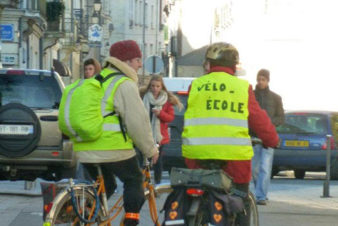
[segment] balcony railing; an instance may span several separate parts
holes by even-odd
[[[17,8],[18,6],[19,0],[0,0],[0,8],[6,8],[4,7],[13,8]]]

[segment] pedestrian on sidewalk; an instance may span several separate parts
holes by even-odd
[[[161,76],[157,75],[153,75],[150,80],[149,84],[147,86],[140,89],[140,94],[143,100],[144,106],[150,117],[150,121],[152,129],[154,141],[158,144],[160,153],[159,158],[157,162],[154,166],[154,175],[155,183],[158,184],[161,182],[163,167],[162,157],[163,153],[162,151],[165,145],[168,145],[170,141],[170,137],[168,131],[168,124],[174,120],[174,107],[172,106],[177,106],[179,110],[182,110],[183,106],[179,98],[172,93],[168,91],[165,85]]]
[[[266,205],[267,201],[268,187],[269,189],[272,168],[273,160],[274,149],[270,147],[265,147],[261,144],[254,144],[254,155],[252,159],[252,178],[254,183],[255,189],[256,200],[258,205]],[[282,98],[277,94],[273,92],[269,89],[270,76],[270,72],[265,69],[261,69],[257,75],[257,83],[255,91],[254,89],[255,96],[261,108],[265,110],[270,118],[272,122],[275,126],[281,125],[284,121],[284,111],[282,102]]]

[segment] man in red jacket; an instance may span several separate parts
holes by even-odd
[[[207,74],[193,81],[189,91],[188,106],[185,115],[185,123],[183,135],[182,155],[187,159],[185,161],[188,168],[203,168],[206,162],[213,160],[219,160],[224,161],[223,169],[233,178],[234,185],[237,189],[248,193],[249,189],[249,183],[251,179],[251,160],[253,153],[249,135],[249,128],[254,131],[266,147],[276,147],[278,143],[278,136],[274,127],[265,111],[261,109],[256,99],[251,86],[245,81],[235,77],[236,66],[239,62],[239,54],[235,47],[227,43],[215,43],[208,48],[206,53],[205,66]],[[250,209],[248,200],[246,198],[245,203],[247,215],[240,216],[240,225],[250,225]]]

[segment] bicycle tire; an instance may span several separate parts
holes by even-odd
[[[250,226],[259,226],[259,217],[258,208],[256,204],[256,200],[255,197],[252,192],[249,192],[248,199],[249,199],[250,207],[250,215],[251,213],[250,220]]]
[[[202,205],[201,202],[198,208],[198,210],[196,214],[197,215],[192,216],[188,216],[187,218],[188,224],[186,225],[191,226],[205,226],[210,225],[207,223],[208,215],[208,211],[207,213],[206,209],[202,208]]]
[[[58,225],[62,226],[63,225],[77,225],[75,226],[86,225],[81,223],[76,214],[73,208],[74,208],[72,204],[70,191],[66,190],[61,193],[54,199],[54,203],[52,208],[46,217],[45,225],[51,226]],[[91,190],[77,187],[74,187],[74,194],[77,200],[85,200],[86,206],[90,206],[89,208],[92,209],[91,206],[95,200],[95,196]],[[96,224],[90,224],[93,225],[97,225],[101,222],[100,218],[106,215],[102,205],[101,206],[97,217]],[[76,220],[75,224],[71,224]],[[84,193],[84,198],[82,197]]]

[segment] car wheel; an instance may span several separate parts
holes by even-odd
[[[272,169],[271,175],[271,179],[279,173],[279,169],[274,167]]]
[[[306,171],[305,173],[305,170],[294,170],[294,174],[296,179],[304,179],[305,175]]]
[[[41,126],[39,121],[35,113],[29,108],[21,104],[15,103],[10,103],[5,105],[0,108],[0,154],[11,158],[18,157],[22,157],[32,152],[38,143],[40,139],[41,133]]]

